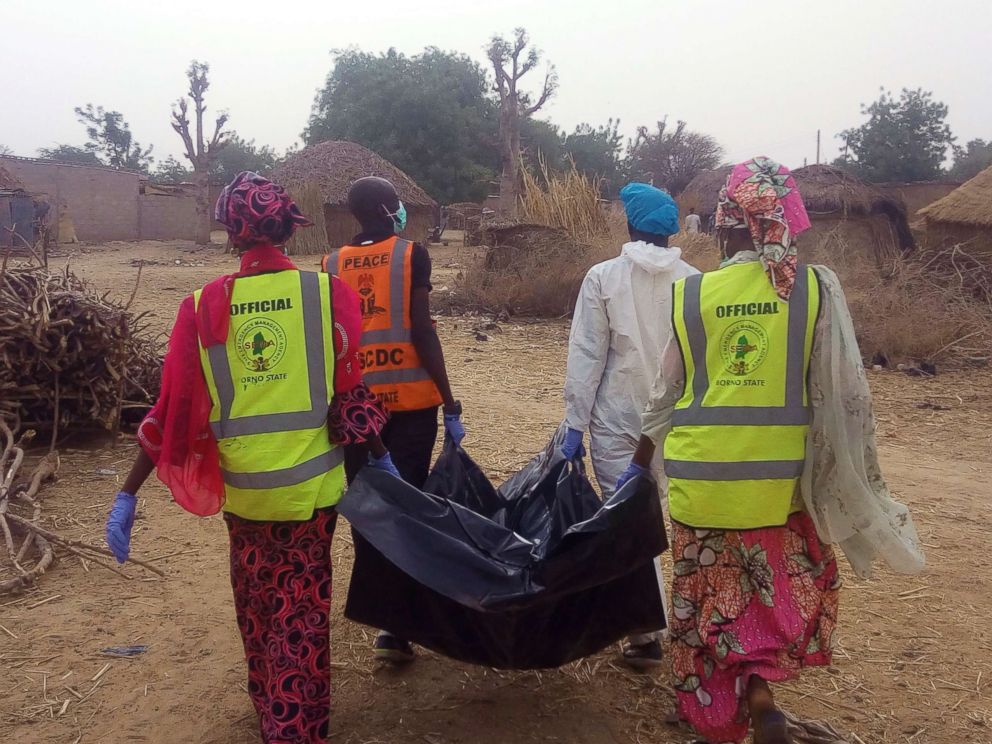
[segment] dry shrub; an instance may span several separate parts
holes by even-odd
[[[485,262],[482,258],[457,281],[447,303],[451,309],[457,308],[541,317],[558,317],[570,314],[585,274],[590,266],[617,255],[617,248],[604,241],[597,244],[571,243],[567,250],[546,251],[523,253],[509,266],[498,269],[484,269]]]
[[[893,365],[902,362],[924,360],[950,362],[966,359],[988,358],[992,339],[992,309],[930,266],[926,253],[888,259],[880,265],[855,247],[840,242],[831,256],[818,259],[836,271],[847,296],[862,354],[867,359],[884,360]]]

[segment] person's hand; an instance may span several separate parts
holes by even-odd
[[[387,472],[399,478],[402,478],[399,472],[392,460],[388,451],[378,458],[370,454],[368,460],[369,467]]]
[[[106,540],[118,563],[124,563],[127,559],[129,554],[131,533],[135,515],[137,499],[135,495],[122,491],[117,494],[107,519],[106,526]]]
[[[444,426],[446,434],[451,438],[455,445],[459,445],[465,436],[465,428],[461,421],[461,404],[457,401],[453,409],[445,408],[443,416]]]
[[[565,459],[571,461],[584,456],[585,452],[583,441],[584,433],[579,430],[568,428],[561,448],[561,452]]]
[[[633,462],[632,461],[618,479],[616,486],[616,491],[619,491],[627,482],[636,477],[644,474],[648,472],[648,469]]]

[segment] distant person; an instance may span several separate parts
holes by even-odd
[[[689,213],[685,218],[685,229],[688,234],[699,234],[701,227],[701,219],[695,212],[695,208],[690,208]]]
[[[391,415],[381,435],[403,479],[420,490],[428,476],[438,429],[438,408],[443,404],[444,429],[457,445],[466,435],[461,420],[461,404],[452,396],[441,344],[430,314],[431,262],[426,247],[399,237],[407,222],[407,212],[392,183],[380,177],[366,177],[353,182],[348,193],[348,207],[363,229],[349,244],[323,258],[322,269],[340,278],[359,294],[362,312],[361,355],[364,379]],[[415,657],[411,644],[382,630],[374,643],[374,654],[381,660],[399,664],[412,661]],[[345,448],[345,466],[349,483],[368,460],[366,446],[357,444]]]
[[[679,231],[678,206],[667,192],[643,183],[630,183],[619,192],[627,218],[630,241],[623,245],[620,256],[591,267],[584,279],[576,302],[570,334],[565,387],[565,423],[567,429],[562,453],[570,460],[582,455],[584,432],[590,433],[590,451],[593,468],[604,499],[612,495],[617,481],[635,451],[641,428],[640,415],[649,398],[650,386],[660,363],[661,353],[671,336],[671,286],[676,280],[699,272],[681,259],[681,249],[668,246],[669,236]],[[662,664],[662,651],[658,633],[632,637],[624,651],[624,659],[633,666],[648,667]],[[654,464],[657,477],[663,478],[660,460]]]
[[[707,234],[712,235],[715,231],[715,213],[710,214],[707,220]]]
[[[672,664],[679,713],[709,742],[742,742],[753,722],[755,744],[790,744],[785,717],[776,706],[769,684],[797,678],[805,666],[830,665],[841,581],[831,544],[838,541],[858,575],[869,576],[874,558],[881,555],[895,571],[913,573],[922,569],[924,560],[912,518],[905,507],[892,500],[878,467],[870,395],[849,310],[835,273],[824,267],[799,264],[794,239],[811,225],[790,171],[767,158],[757,158],[734,167],[720,196],[716,220],[724,261],[720,270],[679,280],[674,286],[674,338],[661,359],[636,454],[617,486],[649,468],[663,441],[673,539]]]
[[[387,415],[362,381],[356,343],[361,327],[357,296],[341,281],[325,274],[299,271],[282,249],[297,227],[311,224],[281,187],[254,173],[242,172],[222,191],[214,211],[240,256],[240,272],[215,279],[182,301],[165,356],[160,398],[138,429],[139,453],[105,523],[107,543],[120,563],[128,558],[139,489],[154,469],[180,506],[202,517],[223,511],[230,538],[230,576],[248,672],[247,690],[258,715],[262,742],[305,742],[320,744],[328,741],[331,697],[330,616],[332,584],[332,540],[337,518],[335,507],[346,487],[341,444],[364,441],[372,453],[369,465],[399,475],[379,437]]]

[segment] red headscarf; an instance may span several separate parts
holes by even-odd
[[[280,246],[289,239],[297,227],[313,225],[311,221],[305,217],[283,187],[253,172],[245,171],[240,173],[222,191],[215,205],[215,218],[226,227],[232,242],[236,245],[251,245],[257,242]]]

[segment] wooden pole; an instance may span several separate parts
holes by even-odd
[[[816,164],[819,165],[820,163],[821,138],[821,132],[818,128],[817,132],[816,143]]]

